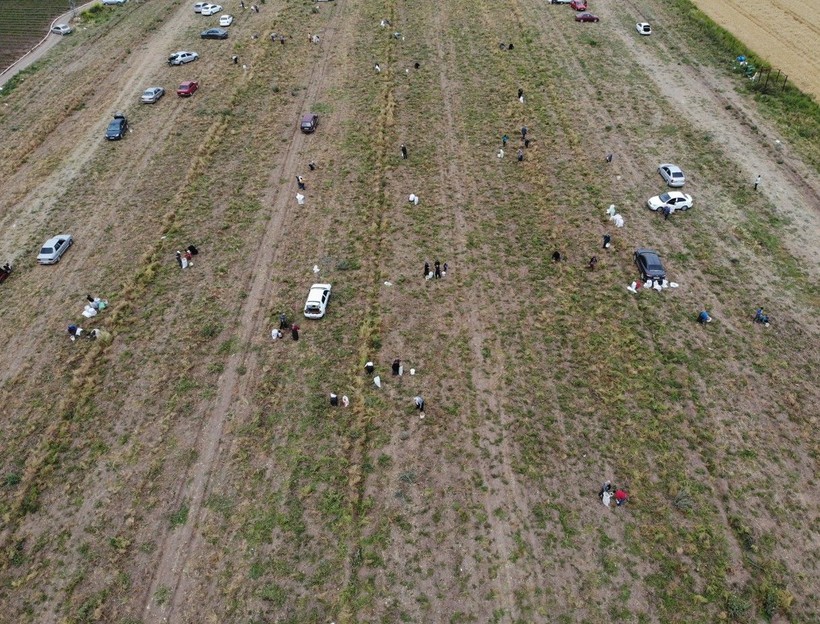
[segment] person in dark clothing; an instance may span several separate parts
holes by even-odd
[[[420,63],[419,62],[415,62],[414,67],[417,71],[420,67]]]
[[[662,210],[664,216],[664,220],[668,220],[670,215],[672,214],[672,209],[670,205],[669,204],[665,204],[662,209]]]
[[[371,374],[373,373],[375,369],[374,365],[372,361],[368,361],[365,366],[365,370],[367,374]]]
[[[523,149],[519,149],[517,153],[517,158],[518,162],[522,162],[524,158],[524,154]]]
[[[299,341],[299,331],[300,327],[296,324],[293,324],[291,328],[292,339],[295,341]]]
[[[522,88],[519,88],[518,91],[518,96],[516,96],[520,99],[523,96],[524,92]]]
[[[426,278],[430,273],[430,267],[428,262],[425,262],[424,267],[424,277]]]
[[[408,157],[408,152],[406,146],[407,145],[402,144],[400,149],[401,149],[402,160],[403,159],[407,159]]]
[[[443,265],[442,271],[442,275],[446,275],[446,274],[448,270],[448,264],[446,261]]]
[[[425,403],[423,398],[419,395],[417,395],[414,399],[414,403],[416,407],[419,411],[423,411]]]
[[[192,255],[198,255],[198,248],[192,244],[187,247],[187,251]]]
[[[434,263],[434,277],[437,279],[441,278],[441,268],[440,263],[437,259]]]
[[[508,46],[508,50],[513,50],[514,48],[514,46],[511,42]]]
[[[287,329],[288,325],[287,315],[283,312],[281,312],[279,318],[280,322],[279,329]]]
[[[183,265],[182,259],[182,255],[180,251],[177,251],[175,255],[176,255],[176,260],[181,269]]]
[[[603,237],[603,248],[607,249],[608,248],[610,247],[611,243],[611,236],[607,234],[606,233]]]
[[[502,137],[502,147],[506,147],[509,138],[507,134],[504,134]]]
[[[712,318],[706,310],[704,310],[699,313],[698,318],[698,322],[702,324],[710,323],[712,320]]]
[[[610,153],[606,156],[606,161],[607,163],[611,163],[613,159],[613,155],[614,154]]]
[[[306,190],[306,188],[304,180],[301,176],[297,175],[296,178],[299,191],[300,190]]]
[[[528,128],[525,126],[524,125],[521,129],[522,140],[525,139],[528,131]]]
[[[529,148],[531,140],[528,138],[524,140],[524,146],[525,148]]]
[[[311,161],[308,165],[309,169],[313,172],[316,168],[316,166],[315,162]]]
[[[555,251],[552,255],[552,260],[555,262],[560,262],[561,260],[561,255],[559,251]]]
[[[395,376],[399,375],[400,368],[401,366],[401,362],[398,358],[393,361],[391,368],[392,370],[392,374]]]
[[[588,266],[590,270],[594,270],[596,268],[598,261],[597,256],[592,256],[589,261]]]

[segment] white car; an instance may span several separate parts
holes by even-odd
[[[644,23],[636,23],[636,29],[639,34],[647,36],[651,34],[651,27],[649,23],[642,22]]]
[[[57,34],[61,35],[65,35],[69,34],[73,31],[70,26],[66,24],[59,24],[52,27],[51,32]]]
[[[126,0],[102,0],[102,4],[105,5],[112,5],[121,6],[125,4]]]
[[[310,289],[304,308],[304,316],[311,319],[321,319],[325,314],[327,305],[331,292],[331,284],[313,284]]]
[[[210,16],[222,12],[223,8],[221,5],[210,4],[202,6],[200,13],[204,16]]]
[[[676,165],[669,163],[660,164],[657,171],[666,182],[668,186],[678,188],[684,186],[685,182],[685,176],[681,169]]]
[[[675,210],[686,210],[692,207],[693,203],[692,196],[676,191],[672,191],[656,196],[652,197],[646,202],[650,210],[656,211],[668,205]]]
[[[234,19],[232,15],[227,14],[223,14],[219,19],[219,27],[227,27],[231,25]]]
[[[47,240],[43,245],[37,257],[38,263],[46,265],[58,263],[61,257],[65,252],[73,243],[73,237],[69,234],[61,234]]]
[[[169,56],[168,60],[168,64],[177,66],[192,62],[199,58],[198,53],[194,52],[184,51],[176,52]]]
[[[201,13],[202,7],[207,6],[211,5],[210,4],[209,2],[198,2],[193,5],[193,9],[195,13]]]

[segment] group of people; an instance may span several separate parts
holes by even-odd
[[[448,269],[448,265],[446,262],[442,265],[438,260],[435,260],[433,272],[430,269],[429,261],[424,263],[424,272],[423,277],[426,279],[439,279],[446,275]]]
[[[770,325],[770,319],[768,315],[764,313],[764,309],[760,306],[756,311],[753,321],[762,324],[767,327]],[[704,324],[711,323],[713,319],[707,310],[702,310],[699,314],[697,319],[700,324]]]
[[[184,252],[180,251],[176,251],[175,254],[176,260],[180,268],[186,269],[193,264],[192,261],[193,256],[199,254],[197,247],[192,244],[186,248]]]
[[[614,498],[617,506],[621,506],[627,503],[629,496],[627,492],[624,489],[615,487],[610,481],[606,481],[599,492],[599,498],[605,506],[610,507],[611,499]]]
[[[286,330],[290,329],[292,339],[295,341],[299,341],[299,335],[300,327],[295,323],[291,324],[288,319],[286,314],[282,312],[279,317],[279,327],[272,330],[271,337],[273,340],[282,339],[283,335],[282,330]]]
[[[11,264],[7,262],[0,268],[0,281],[4,281],[12,272],[12,268]]]

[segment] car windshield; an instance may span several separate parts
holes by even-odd
[[[668,203],[671,199],[671,197],[669,193],[665,193],[661,195],[660,194],[659,198],[661,202]]]

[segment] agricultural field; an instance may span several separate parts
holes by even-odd
[[[820,100],[820,0],[727,0],[720,2],[712,2],[708,0],[694,0],[695,4],[707,15],[742,41],[746,42],[757,54],[782,71],[802,90]]]
[[[257,13],[226,3],[236,18],[227,41],[202,41],[198,33],[218,20],[193,14],[190,1],[133,1],[107,21],[90,22],[0,96],[0,262],[14,262],[0,304],[0,622],[221,623],[612,623],[810,622],[819,620],[818,471],[820,200],[816,109],[789,111],[789,101],[750,95],[674,1],[644,0],[640,14],[655,25],[652,37],[638,36],[633,4],[594,2],[600,23],[576,24],[571,9],[539,0],[267,1]],[[665,220],[645,207],[647,198],[665,190],[656,166],[673,161],[684,169],[695,207]],[[656,248],[677,288],[630,294],[637,247]],[[77,241],[56,266],[37,266],[35,255],[45,238],[63,231]],[[300,312],[313,282],[333,283],[325,318],[308,321]],[[602,506],[597,493],[607,479],[630,492],[625,507]],[[127,114],[131,131],[119,142],[102,138],[114,110]],[[301,326],[299,339],[270,340],[282,312]],[[69,323],[108,331],[112,340],[68,339]],[[92,320],[81,316],[87,293],[111,304]],[[168,67],[167,55],[186,48],[201,55],[192,65]],[[141,91],[156,84],[168,92],[157,104],[139,105]],[[321,115],[317,132],[304,136],[297,125],[307,111]],[[424,262],[448,264],[443,279],[423,279]],[[183,271],[174,254],[193,243],[200,251]],[[173,92],[185,80],[199,80],[200,90],[188,99]],[[769,328],[751,321],[759,305],[773,318]],[[626,225],[616,229],[605,213],[614,203]],[[330,392],[349,397],[350,407],[329,405]],[[295,200],[299,175],[306,181],[304,206]],[[703,308],[715,318],[708,326],[695,322]],[[402,377],[390,374],[396,357],[405,364]],[[374,361],[381,388],[363,369]],[[416,394],[427,401],[423,415],[413,407]]]
[[[5,69],[45,36],[52,21],[55,17],[69,10],[68,0],[0,0],[0,52],[0,70]]]

